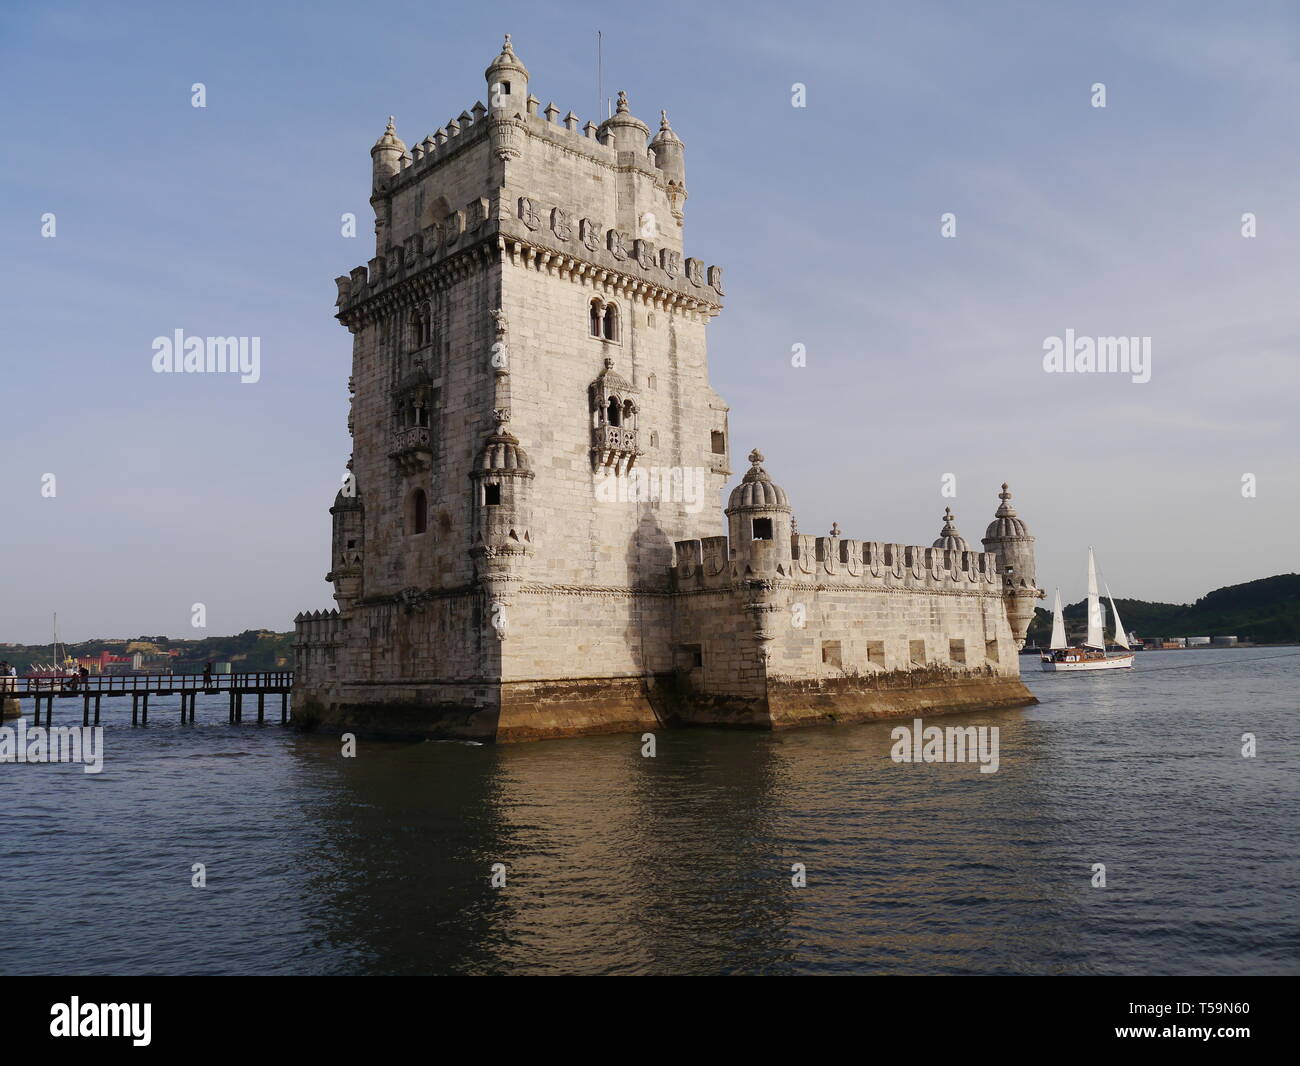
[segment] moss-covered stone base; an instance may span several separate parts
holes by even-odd
[[[420,684],[349,686],[347,693],[294,692],[293,721],[297,727],[396,738],[441,738],[506,743],[601,734],[640,732],[667,726],[689,725],[731,728],[774,729],[1022,706],[1038,702],[1019,678],[988,675],[955,675],[942,670],[812,681],[768,681],[766,698],[703,696],[678,687],[672,676],[616,679],[602,678],[472,685]]]

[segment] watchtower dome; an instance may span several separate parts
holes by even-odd
[[[512,116],[516,114],[523,115],[527,110],[529,72],[513,50],[510,34],[505,34],[502,52],[494,59],[485,72],[489,97],[489,111],[501,110]]]
[[[786,492],[774,482],[762,465],[765,457],[756,449],[749,454],[751,468],[731,493],[725,512],[728,522],[731,557],[742,577],[746,568],[756,573],[775,572],[779,567],[782,573],[789,574],[791,555],[791,510]]]

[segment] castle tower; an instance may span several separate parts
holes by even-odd
[[[342,720],[372,715],[450,717],[470,735],[500,736],[545,718],[548,685],[571,693],[574,655],[579,654],[593,701],[623,724],[655,723],[643,680],[672,667],[670,603],[642,592],[669,588],[674,542],[715,533],[717,500],[730,475],[727,407],[708,382],[706,327],[722,306],[722,270],[683,255],[684,167],[677,135],[663,121],[656,154],[622,93],[616,113],[598,126],[552,104],[539,111],[530,74],[509,36],[484,71],[488,103],[474,102],[407,149],[391,119],[372,150],[375,257],[336,279],[338,318],[353,337],[352,463],[366,500],[336,499],[333,581],[347,623],[338,631],[337,675],[318,685],[306,671],[300,703]],[[642,474],[671,490],[649,499],[608,487]]]
[[[985,551],[994,553],[997,557],[1002,580],[1007,617],[1018,647],[1023,647],[1029,623],[1032,618],[1036,600],[1045,594],[1037,587],[1034,548],[1034,539],[1030,534],[1024,521],[1017,516],[1007,484],[1003,483],[999,497],[1001,503],[996,512],[994,521],[988,526],[983,541]]]

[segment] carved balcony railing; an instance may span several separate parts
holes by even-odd
[[[633,428],[605,424],[593,428],[592,454],[594,467],[607,468],[618,474],[624,474],[633,466],[637,457],[643,453],[639,447],[637,430]]]
[[[432,447],[430,427],[417,425],[398,429],[393,436],[393,447],[388,456],[396,462],[403,473],[412,474],[430,468],[432,461]]]

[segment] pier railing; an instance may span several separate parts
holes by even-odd
[[[13,697],[60,695],[67,696],[85,695],[172,694],[179,692],[213,693],[218,692],[272,693],[291,690],[293,680],[293,671],[270,671],[226,674],[104,674],[85,677],[38,677],[0,678],[0,694]]]
[[[293,680],[293,671],[266,671],[227,674],[107,674],[82,677],[0,677],[0,719],[11,712],[7,704],[29,698],[33,700],[34,725],[52,724],[55,700],[82,699],[82,726],[100,725],[102,698],[131,696],[131,725],[148,725],[150,696],[179,695],[180,722],[194,723],[198,695],[224,693],[229,699],[228,722],[234,724],[243,721],[243,700],[245,695],[256,695],[256,719],[260,725],[266,721],[266,696],[280,695],[280,722],[287,725],[289,718],[289,701]]]

